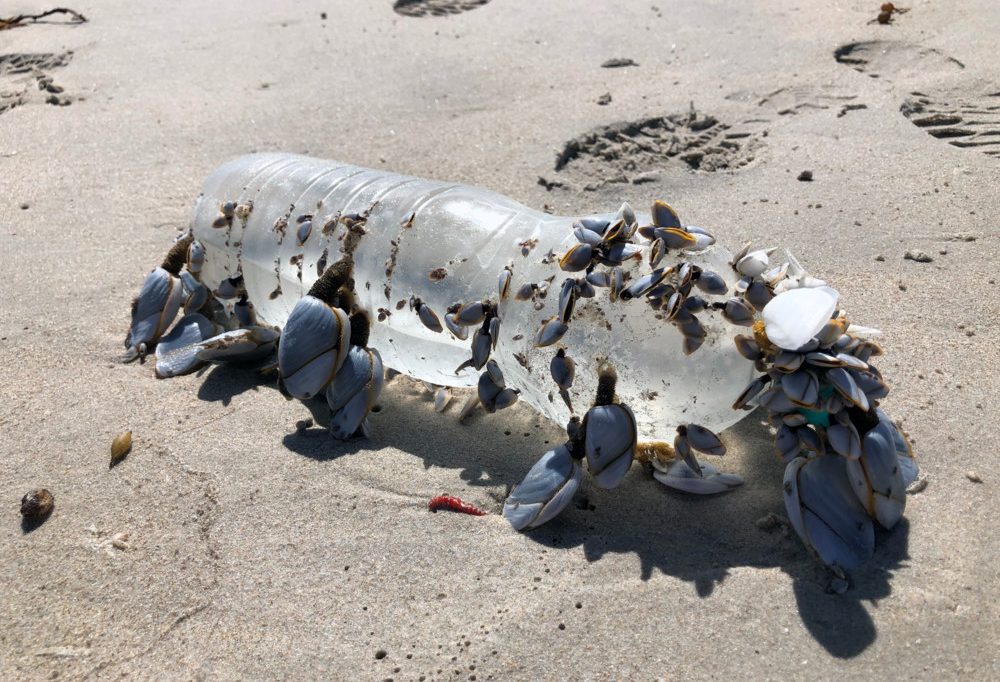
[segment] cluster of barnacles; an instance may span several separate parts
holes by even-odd
[[[607,288],[610,300],[621,304],[640,299],[682,334],[684,355],[698,351],[708,334],[698,315],[718,312],[727,322],[753,330],[735,337],[736,350],[761,372],[735,399],[733,409],[748,409],[754,399],[769,412],[779,455],[785,463],[785,501],[792,526],[815,556],[837,573],[861,565],[874,551],[873,522],[890,529],[902,516],[907,485],[916,477],[916,465],[905,437],[877,405],[889,391],[871,360],[882,351],[868,336],[874,331],[850,325],[835,291],[807,273],[789,253],[784,264],[771,266],[772,249],[741,250],[730,263],[738,279],[731,293],[726,277],[683,259],[670,268],[660,265],[671,251],[691,252],[710,248],[716,239],[703,229],[683,225],[672,207],[657,200],[652,207],[652,225],[640,226],[633,210],[625,203],[613,219],[582,218],[572,225],[578,243],[552,262],[570,275],[560,285],[557,314],[542,321],[534,337],[535,348],[556,345],[568,331],[578,301]],[[126,359],[142,358],[155,343],[158,377],[188,373],[212,361],[276,367],[283,394],[305,401],[324,396],[331,412],[329,430],[338,440],[368,434],[368,417],[381,392],[386,375],[378,351],[368,346],[370,318],[356,303],[351,252],[327,268],[291,311],[282,331],[259,325],[239,274],[210,292],[200,279],[206,249],[189,233],[178,239],[161,265],[149,274],[133,306]],[[650,463],[657,481],[686,493],[713,494],[733,489],[743,481],[697,459],[695,452],[719,457],[727,450],[718,436],[699,424],[678,425],[673,444],[638,442],[635,415],[615,394],[616,370],[607,359],[599,364],[597,395],[582,417],[573,416],[567,426],[567,442],[547,452],[511,492],[502,513],[517,530],[536,528],[562,512],[582,482],[583,460],[599,488],[616,488],[636,458]],[[507,384],[500,367],[490,356],[499,339],[501,302],[543,298],[555,277],[513,291],[511,267],[499,272],[497,298],[452,304],[441,318],[415,294],[408,305],[427,329],[470,341],[471,357],[454,370],[481,370],[476,390],[461,412],[463,418],[480,404],[489,414],[515,404],[520,390]],[[576,364],[561,346],[549,363],[550,375],[569,411]],[[227,201],[212,227],[229,226],[243,207]],[[634,279],[624,266],[630,258],[641,262],[647,247],[650,272]],[[309,219],[299,221],[296,236],[301,246],[313,227]],[[438,388],[434,406],[441,411],[451,397],[448,389]],[[181,308],[185,315],[169,329]]]
[[[560,300],[560,315],[543,322],[535,345],[546,345],[560,338],[571,318],[574,299],[586,285],[609,287],[612,300],[628,300],[645,296],[651,307],[682,331],[686,355],[697,350],[706,333],[694,313],[712,309],[732,324],[752,328],[752,335],[736,335],[737,350],[761,372],[734,401],[733,409],[747,409],[755,396],[773,423],[778,454],[786,466],[784,489],[789,521],[809,550],[838,575],[867,561],[874,551],[873,521],[890,530],[903,515],[906,487],[916,479],[917,468],[907,439],[877,405],[889,392],[872,360],[883,352],[869,337],[875,330],[852,326],[839,306],[839,293],[808,274],[790,253],[784,263],[773,267],[769,260],[775,249],[742,250],[730,261],[738,280],[729,299],[710,303],[691,292],[720,296],[730,293],[724,277],[684,261],[671,268],[658,268],[668,249],[695,250],[711,245],[715,239],[703,230],[683,227],[672,208],[658,200],[653,207],[653,226],[639,227],[627,203],[613,221],[582,219],[573,225],[579,244],[570,248],[558,261],[564,272],[587,272],[583,279],[565,279]],[[568,442],[546,453],[508,500],[504,512],[516,528],[533,528],[555,516],[579,484],[584,454],[598,486],[613,487],[620,479],[607,473],[606,462],[591,456],[592,451],[633,453],[636,447],[650,451],[655,477],[666,485],[689,492],[710,493],[725,491],[740,483],[739,478],[698,463],[692,450],[719,456],[726,450],[716,435],[698,425],[680,425],[672,448],[641,445],[627,435],[635,431],[630,409],[599,396],[581,424],[570,421]],[[635,233],[649,239],[649,273],[628,284],[620,266],[622,260],[640,252],[630,242]],[[572,411],[565,388],[572,383],[573,363],[560,348],[551,364],[552,376]],[[609,265],[609,271],[595,272],[596,265]]]

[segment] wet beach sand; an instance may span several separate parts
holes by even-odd
[[[1000,7],[990,0],[953,3],[913,2],[887,26],[874,23],[878,1],[707,3],[694,0],[605,3],[452,0],[352,2],[131,3],[96,0],[73,6],[90,21],[70,26],[59,18],[0,31],[0,571],[0,676],[4,679],[729,679],[999,678],[997,410],[1000,210]],[[875,556],[843,595],[829,594],[827,575],[782,524],[756,523],[771,514],[783,517],[782,470],[759,412],[722,434],[730,450],[719,466],[746,478],[742,489],[698,500],[666,490],[636,464],[618,490],[585,486],[566,513],[535,532],[518,535],[498,514],[506,491],[562,433],[524,406],[458,424],[459,399],[439,415],[421,386],[401,378],[386,385],[370,439],[338,444],[319,428],[296,428],[310,413],[254,374],[224,367],[170,380],[156,380],[151,367],[119,362],[132,296],[188,220],[203,179],[215,166],[242,153],[267,150],[299,152],[385,170],[488,187],[536,208],[572,216],[665,200],[727,245],[783,246],[840,291],[853,320],[884,330],[881,369],[893,390],[883,406],[911,435],[927,487],[909,497],[904,522],[878,537]],[[42,525],[23,527],[17,508],[22,494],[39,486],[53,491],[56,509]],[[427,500],[446,491],[491,511],[487,517],[427,512]],[[134,431],[134,449],[123,463],[108,469],[108,445],[125,428]],[[43,6],[16,1],[2,13],[38,12]]]

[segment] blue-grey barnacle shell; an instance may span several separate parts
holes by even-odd
[[[552,317],[543,322],[536,335],[534,342],[536,347],[542,347],[550,345],[559,341],[568,329],[568,325],[557,317]]]
[[[695,280],[695,286],[707,294],[716,295],[725,295],[728,291],[728,286],[725,280],[721,276],[714,272],[705,270],[701,272],[697,280]]]
[[[860,566],[872,557],[874,549],[874,530],[870,519],[855,495],[845,469],[845,459],[831,454],[807,459],[798,457],[787,465],[784,478],[785,503],[790,523],[807,547],[814,551],[825,565],[849,570]]]
[[[819,399],[819,382],[815,373],[806,369],[801,369],[793,373],[785,375],[781,379],[782,388],[791,402],[800,407],[814,407]]]
[[[854,405],[863,411],[868,411],[869,407],[869,402],[865,392],[860,389],[849,372],[845,369],[841,367],[828,369],[824,377],[844,399],[846,402]]]
[[[130,351],[137,353],[139,348],[143,344],[149,345],[156,341],[168,328],[179,310],[182,300],[182,286],[180,280],[161,267],[156,267],[146,278],[134,306],[131,325],[126,344]]]
[[[704,427],[697,424],[688,424],[685,428],[686,437],[690,446],[694,449],[704,453],[716,456],[723,456],[726,452],[726,447],[715,433]]]
[[[891,529],[902,516],[906,500],[905,485],[898,461],[896,444],[892,425],[881,419],[878,424],[863,436],[861,445],[862,453],[860,458],[847,461],[847,471],[857,498],[868,512],[873,517],[885,528]]]
[[[529,471],[521,483],[514,488],[503,506],[503,515],[515,530],[527,530],[540,526],[555,517],[568,505],[579,486],[582,475],[582,469],[579,463],[572,457],[568,448],[563,444],[547,452]]]
[[[482,301],[476,301],[463,305],[454,313],[454,320],[456,324],[463,326],[471,326],[479,324],[485,319],[486,311],[486,307]]]
[[[348,351],[348,341],[350,337],[350,321],[345,312],[307,294],[297,302],[285,325],[278,354],[279,368],[286,389],[293,397],[304,400],[319,394],[330,382],[343,363]]]
[[[201,314],[193,313],[182,317],[169,333],[161,338],[155,350],[156,360],[155,372],[157,376],[163,378],[177,376],[189,373],[204,365],[204,361],[197,359],[197,353],[201,349],[200,342],[215,336],[221,329]]]
[[[655,200],[652,209],[652,216],[655,226],[663,228],[677,228],[681,227],[681,222],[676,211],[668,204],[659,200]]]
[[[849,459],[856,460],[861,456],[862,452],[861,440],[856,428],[849,421],[846,423],[838,423],[830,425],[827,431],[827,439],[835,452]]]
[[[184,295],[183,298],[183,307],[185,314],[194,313],[201,309],[207,301],[209,296],[209,292],[206,286],[197,280],[195,276],[190,272],[185,270],[180,273],[179,277],[183,286]]]
[[[362,428],[368,415],[380,395],[384,382],[384,370],[380,355],[376,350],[355,346],[351,346],[345,361],[326,390],[326,398],[331,411],[329,428],[332,436],[342,441],[349,438]]]
[[[597,486],[604,488],[614,488],[621,482],[631,465],[637,441],[637,425],[632,411],[626,405],[612,404],[592,407],[586,417],[586,429],[584,438],[585,450],[589,468]]]
[[[585,269],[590,265],[593,254],[593,248],[588,243],[581,243],[570,248],[560,259],[559,263],[562,270],[570,272],[580,271]]]
[[[425,327],[434,332],[439,333],[444,330],[437,315],[427,304],[421,303],[417,309],[418,317]]]

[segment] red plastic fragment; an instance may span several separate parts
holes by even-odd
[[[458,497],[447,495],[442,495],[432,498],[428,503],[428,509],[433,512],[440,510],[448,510],[478,516],[482,516],[489,513],[471,504],[464,502]]]

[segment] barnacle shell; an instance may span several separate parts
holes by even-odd
[[[515,530],[527,530],[540,526],[555,517],[568,505],[579,486],[582,476],[582,469],[579,463],[572,457],[568,448],[564,444],[547,452],[529,471],[523,480],[512,491],[504,505],[503,515]]]
[[[348,341],[350,337],[350,322],[346,313],[309,294],[298,301],[286,323],[278,354],[280,371],[286,388],[291,395],[300,399],[307,399],[316,395],[327,386],[343,363],[348,351]]]
[[[603,488],[614,488],[621,482],[631,465],[637,441],[637,429],[634,415],[627,406],[613,404],[592,407],[586,417],[585,450],[589,467],[596,484]]]
[[[706,463],[698,463],[700,474],[693,471],[685,461],[679,460],[672,464],[666,472],[654,467],[653,475],[656,480],[668,487],[687,493],[703,495],[720,493],[729,491],[743,484],[743,479],[735,474],[722,473],[713,465]]]
[[[183,294],[180,280],[161,267],[156,267],[146,278],[134,307],[127,346],[131,349],[137,348],[142,344],[149,344],[156,341],[168,328],[180,307]]]
[[[775,296],[764,308],[761,314],[765,324],[765,330],[769,341],[780,348],[793,351],[802,347],[823,329],[835,310],[839,295],[834,289],[827,287],[793,289]]]
[[[838,456],[827,455],[808,459],[798,457],[787,465],[784,478],[785,506],[792,526],[808,548],[812,549],[826,565],[846,569],[856,568],[872,557],[874,550],[874,531],[871,521],[855,495],[845,469],[845,460]]]

